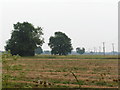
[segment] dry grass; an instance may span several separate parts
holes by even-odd
[[[70,56],[63,56],[61,57],[62,59],[58,56],[58,58],[43,58],[44,56],[38,56],[36,57],[27,57],[19,59],[18,60],[13,62],[12,65],[18,65],[21,67],[19,69],[9,70],[9,74],[14,78],[10,80],[13,81],[20,81],[25,83],[25,81],[31,83],[35,80],[39,80],[40,79],[53,83],[57,86],[58,85],[62,87],[62,86],[71,87],[79,87],[79,85],[76,81],[74,77],[70,72],[71,71],[75,74],[80,83],[81,88],[82,87],[93,88],[105,88],[103,87],[110,88],[117,88],[118,86],[118,82],[116,81],[114,81],[118,79],[118,61],[117,59],[111,59],[112,55],[111,57],[110,55],[108,59],[98,59],[100,58],[94,59],[91,55],[90,60],[86,55],[87,59],[83,58],[81,60],[81,55],[79,59],[77,56],[77,60],[76,58],[71,59],[67,57],[72,57]],[[5,68],[3,71],[4,75],[6,72]],[[91,57],[93,58],[92,60]],[[113,57],[115,58],[115,56]],[[41,58],[39,57],[43,57]]]

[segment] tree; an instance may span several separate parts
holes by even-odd
[[[51,54],[58,55],[66,55],[70,53],[72,52],[70,51],[74,48],[72,48],[71,40],[65,33],[59,32],[55,32],[55,36],[51,36],[49,39],[49,43],[48,44],[52,50],[51,49]]]
[[[43,51],[41,47],[39,47],[35,49],[35,54],[39,54],[43,53]]]
[[[52,53],[48,50],[46,50],[45,49],[44,54],[50,54]]]
[[[82,49],[78,47],[77,46],[76,51],[77,53],[81,54],[85,53],[85,48],[82,48]]]
[[[12,25],[14,26],[14,30],[12,30],[12,34],[10,39],[6,42],[7,45],[5,47],[6,51],[10,50],[12,55],[17,55],[17,54],[21,56],[34,56],[35,52],[35,49],[40,46],[42,46],[42,45],[44,42],[43,38],[41,36],[43,35],[42,30],[42,28],[41,27],[37,27],[35,28],[31,23],[25,22],[22,23],[18,22],[19,23]]]

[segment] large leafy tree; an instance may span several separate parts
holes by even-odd
[[[14,26],[14,30],[12,30],[12,34],[11,37],[7,42],[5,48],[7,51],[10,50],[12,55],[16,55],[17,54],[21,56],[34,56],[35,52],[35,49],[40,46],[43,46],[41,45],[45,42],[44,41],[42,37],[43,33],[42,34],[42,29],[41,27],[37,27],[35,28],[31,23],[25,22],[22,23],[18,22],[19,23],[12,25]]]
[[[78,47],[76,48],[76,52],[80,54],[84,54],[85,52],[85,48],[82,48],[82,49]]]
[[[65,33],[59,32],[55,32],[55,36],[51,36],[49,40],[49,43],[48,44],[52,50],[51,49],[51,54],[58,55],[66,55],[70,53],[72,52],[70,51],[74,48],[72,48],[71,40]]]

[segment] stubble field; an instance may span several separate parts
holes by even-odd
[[[7,64],[3,65],[2,73],[5,74],[3,76],[3,88],[80,88],[78,87],[85,88],[118,88],[118,81],[119,83],[118,74],[118,60],[116,55],[112,56],[92,55],[78,55],[60,56],[42,55],[38,55],[40,56],[30,57],[22,57],[14,61],[13,63],[9,57]],[[7,65],[9,65],[9,68],[7,68]],[[8,78],[4,79],[6,76]],[[7,81],[7,85],[6,83]]]

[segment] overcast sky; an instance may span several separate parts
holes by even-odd
[[[111,51],[112,49],[112,43],[116,44],[115,45],[115,49],[117,52],[118,46],[118,0],[0,0],[0,50],[4,50],[5,42],[9,39],[11,35],[11,31],[13,30],[13,24],[15,24],[18,22],[22,22],[26,21],[33,24],[35,26],[39,26],[43,28],[43,30],[45,42],[42,47],[45,50],[51,50],[48,46],[49,38],[50,36],[54,35],[54,32],[59,31],[61,31],[67,34],[72,40],[72,45],[75,51],[76,46],[77,47],[85,47],[87,51],[92,50],[93,50],[95,46],[98,51],[100,46],[102,49],[102,42],[105,42],[106,50],[107,51]]]

